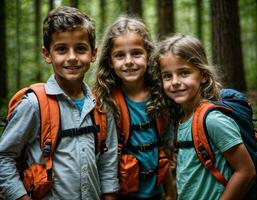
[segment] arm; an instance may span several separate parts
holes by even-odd
[[[116,125],[114,121],[114,119],[111,113],[107,113],[107,131],[106,146],[107,144],[108,151],[103,153],[99,156],[98,163],[98,169],[101,187],[101,188],[103,195],[103,199],[107,200],[112,199],[115,197],[115,193],[117,192],[119,188],[118,175],[118,153],[117,146],[118,148],[117,138]]]
[[[175,187],[175,183],[174,178],[172,174],[171,169],[167,174],[167,175],[164,181],[165,198],[165,200],[175,200],[176,198]]]
[[[229,163],[232,168],[234,172],[227,185],[224,192],[221,197],[221,200],[238,199],[242,199],[245,194],[248,190],[251,184],[251,183],[256,175],[255,168],[252,161],[250,156],[245,147],[243,144],[239,144],[224,152],[224,156]]]
[[[20,179],[19,174],[16,168],[16,160],[20,155],[24,147],[32,137],[32,133],[36,133],[36,126],[39,132],[39,115],[37,115],[34,108],[31,103],[28,99],[23,99],[21,103],[17,107],[14,112],[12,117],[4,131],[0,141],[0,180],[5,180],[0,182],[0,187],[3,191],[6,199],[17,199],[27,194],[22,182]]]

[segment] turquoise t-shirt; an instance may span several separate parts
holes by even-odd
[[[148,98],[146,101],[140,102],[135,102],[127,97],[125,97],[129,112],[130,116],[131,124],[139,124],[150,120],[149,116],[146,112],[146,105],[149,100]],[[140,163],[140,167],[146,170],[155,169],[158,164],[158,147],[156,147],[151,151],[136,151],[138,152],[135,156],[130,150],[125,148],[127,152],[133,155],[138,159]],[[153,196],[158,194],[162,192],[162,187],[156,187],[156,178],[157,180],[156,174],[152,176],[147,178],[140,178],[140,188],[138,192],[132,195],[138,197],[145,198]],[[155,128],[150,128],[144,131],[133,131],[129,140],[131,144],[136,146],[141,144],[148,144],[157,142],[157,137],[158,133],[157,133]]]
[[[72,102],[75,104],[79,111],[80,115],[81,115],[83,108],[85,100],[85,96],[84,96],[80,99],[72,99]]]
[[[177,159],[177,174],[176,181],[178,196],[178,200],[218,200],[222,194],[225,188],[221,183],[217,181],[209,171],[203,167],[198,158],[195,152],[194,148],[188,148],[186,149],[179,149]],[[226,179],[230,178],[232,174],[232,170],[222,154],[224,152],[236,145],[242,143],[242,139],[241,137],[239,128],[235,121],[222,113],[218,111],[212,111],[207,115],[206,123],[208,131],[210,138],[210,143],[214,152],[215,156],[215,165],[219,171],[223,174]],[[192,139],[191,131],[192,117],[184,123],[179,124],[178,131],[178,141],[191,141]]]

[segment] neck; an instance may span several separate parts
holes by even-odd
[[[81,99],[84,95],[84,93],[82,88],[83,82],[78,80],[76,81],[59,81],[57,80],[58,83],[61,88],[65,93],[65,94],[74,99]]]
[[[184,122],[186,121],[191,117],[195,110],[203,100],[202,97],[198,96],[198,97],[194,99],[195,100],[189,103],[191,104],[182,105],[182,108],[184,112],[184,115],[181,121]]]
[[[123,84],[122,87],[123,92],[131,99],[134,101],[138,102],[143,101],[148,98],[150,94],[148,89],[144,83],[143,83],[139,85],[137,84],[136,86],[126,85]]]

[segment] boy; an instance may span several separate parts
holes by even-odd
[[[67,7],[61,7],[51,11],[44,21],[43,34],[44,45],[42,51],[44,57],[47,64],[52,64],[54,73],[47,82],[45,87],[46,93],[57,97],[60,110],[60,130],[79,128],[92,125],[92,120],[90,114],[95,105],[95,100],[92,96],[89,87],[83,83],[84,76],[90,66],[90,62],[94,62],[96,57],[95,38],[95,26],[93,21],[87,16],[75,8]],[[95,138],[93,133],[60,138],[53,158],[53,185],[47,193],[44,199],[84,199],[91,200],[104,199],[109,200],[115,198],[115,193],[118,189],[117,170],[117,142],[115,124],[111,115],[107,112],[107,134],[106,143],[108,150],[107,152],[95,154]],[[43,163],[43,159],[42,152],[40,148],[40,123],[39,106],[34,93],[28,93],[17,107],[4,132],[0,142],[0,188],[3,188],[6,199],[30,199],[19,177],[15,161],[20,155],[25,146],[28,159],[27,160],[28,164],[37,163]]]

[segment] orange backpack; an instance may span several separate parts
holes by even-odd
[[[130,144],[129,143],[130,132],[132,128],[139,130],[150,128],[156,126],[159,140],[166,131],[166,124],[164,120],[160,117],[156,118],[155,122],[150,121],[143,124],[137,125],[133,125],[133,128],[130,123],[130,119],[128,109],[124,97],[121,90],[116,90],[114,95],[114,99],[116,103],[120,110],[120,120],[117,126],[118,137],[119,139],[118,145],[119,159],[119,171],[120,191],[119,191],[121,195],[125,195],[133,193],[139,191],[139,186],[140,180],[139,178],[141,174],[147,177],[157,173],[157,186],[163,183],[165,177],[170,170],[170,166],[168,158],[165,153],[161,145],[161,140],[156,144],[150,144],[137,146],[139,151],[146,151],[152,148],[157,145],[158,145],[159,149],[159,162],[157,168],[149,171],[140,171],[140,164],[134,156],[130,154],[122,154],[125,146]]]
[[[47,95],[45,91],[45,83],[37,83],[29,86],[18,91],[11,99],[8,106],[8,111],[6,121],[10,120],[12,113],[23,97],[26,94],[30,92],[34,92],[37,98],[40,110],[41,128],[40,139],[41,137],[40,146],[45,162],[45,164],[34,163],[27,168],[23,171],[22,166],[18,163],[18,168],[21,172],[20,173],[23,178],[23,183],[29,195],[32,195],[33,199],[42,199],[50,189],[53,183],[53,178],[54,174],[53,169],[53,162],[52,158],[57,145],[58,136],[61,132],[65,136],[72,132],[72,136],[74,136],[86,133],[93,132],[97,138],[96,143],[96,152],[103,152],[107,151],[105,143],[106,136],[107,132],[106,127],[106,113],[96,108],[93,109],[92,117],[93,125],[80,128],[81,129],[72,129],[61,131],[59,133],[60,123],[60,116],[58,102],[54,95]]]

